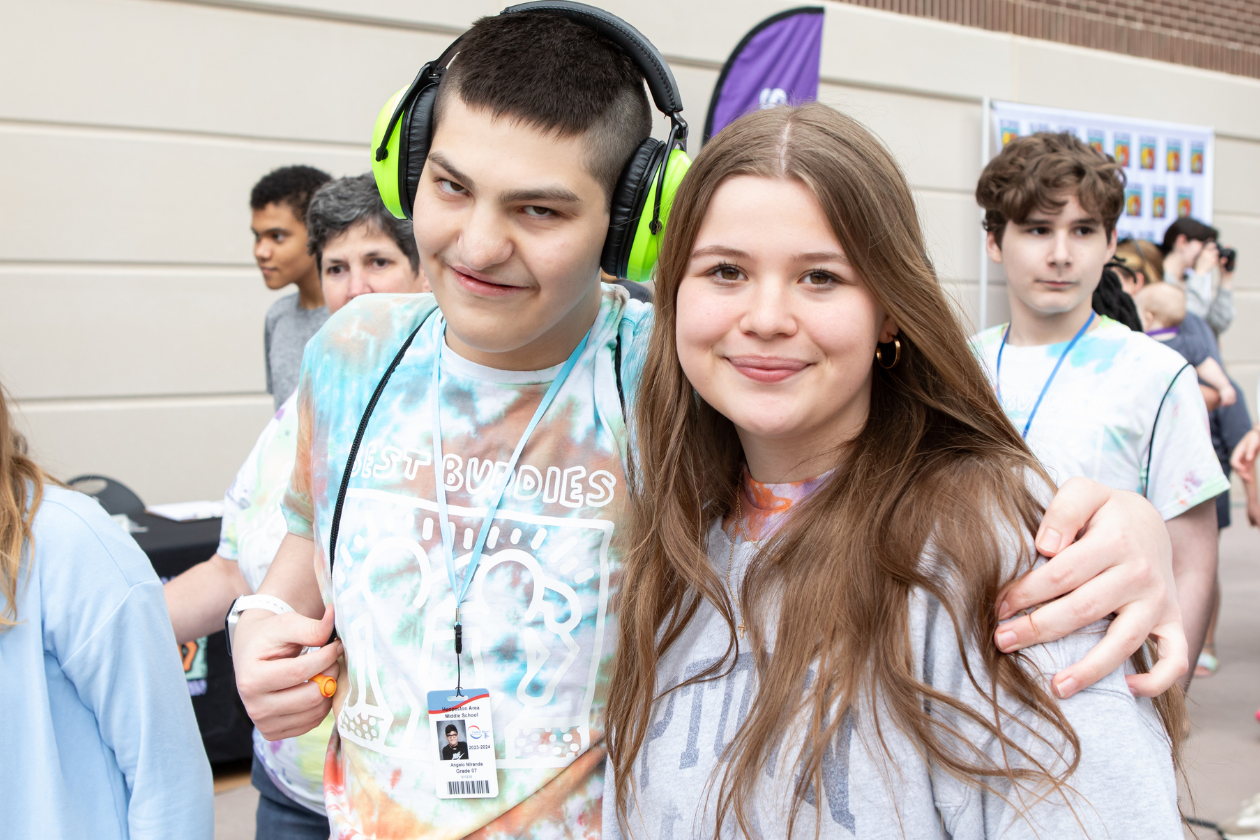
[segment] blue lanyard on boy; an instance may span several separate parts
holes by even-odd
[[[444,345],[445,321],[440,317],[435,320],[436,347],[438,356],[433,365],[431,396],[433,455],[440,532],[451,589],[456,601],[454,630],[457,665],[457,694],[460,689],[460,655],[462,651],[462,630],[459,618],[459,610],[479,565],[488,535],[505,491],[514,473],[516,465],[528,440],[577,363],[588,343],[590,331],[584,336],[555,377],[518,442],[493,492],[483,523],[472,550],[462,586],[458,584],[454,559],[454,534],[449,522],[445,483],[445,471],[441,440],[440,396],[441,366],[440,358]]]
[[[1095,313],[1091,311],[1088,319],[1071,340],[1055,364],[1038,397],[1028,417],[1021,435],[1025,440],[1034,418],[1044,398],[1063,362],[1074,347],[1091,325],[1095,317]],[[1009,324],[1003,336],[997,359],[995,376],[997,397],[1001,403],[1001,371],[1002,357],[1010,332]]]

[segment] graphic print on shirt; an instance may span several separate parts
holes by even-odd
[[[611,569],[609,551],[614,524],[608,520],[543,516],[504,510],[512,499],[545,491],[547,484],[529,485],[534,466],[523,464],[510,485],[487,539],[485,553],[461,609],[464,637],[463,684],[503,686],[492,698],[497,730],[502,731],[499,767],[564,767],[591,744],[590,719],[595,690],[594,671],[603,651]],[[442,553],[436,504],[428,499],[376,490],[353,489],[348,492],[342,521],[362,523],[340,553],[336,570],[338,610],[352,619],[344,636],[351,688],[336,722],[343,738],[378,752],[426,760],[434,753],[425,722],[427,710],[406,674],[426,675],[427,686],[456,685],[453,639],[454,602]],[[486,509],[450,505],[449,514],[460,582]],[[405,632],[421,644],[407,663],[388,661],[397,655],[396,644],[378,645],[378,638],[396,618],[409,625]],[[614,487],[617,479],[605,470],[594,480]],[[613,493],[601,486],[587,497],[610,500]],[[465,476],[447,472],[448,493]],[[563,492],[577,495],[577,472]],[[400,577],[411,577],[412,584],[401,591],[395,586]],[[459,456],[447,455],[448,466]]]

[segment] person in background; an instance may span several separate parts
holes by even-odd
[[[1212,355],[1213,347],[1190,331],[1182,332],[1181,328],[1187,316],[1185,292],[1173,283],[1157,283],[1146,286],[1135,297],[1145,333],[1175,350],[1194,367],[1201,382],[1217,392],[1219,406],[1231,406],[1237,401],[1237,392],[1221,365]]]
[[[1122,264],[1129,269],[1129,273],[1120,272],[1118,276],[1126,292],[1133,297],[1147,284],[1164,281],[1163,255],[1158,246],[1151,241],[1129,238],[1120,241],[1117,246],[1114,261]]]
[[[268,424],[226,494],[220,544],[215,555],[166,583],[165,591],[171,622],[181,643],[223,629],[224,617],[236,597],[254,592],[264,578],[286,529],[280,504],[295,462],[297,431],[297,391],[292,392]],[[382,203],[371,175],[332,180],[315,194],[306,217],[310,252],[318,267],[329,312],[336,312],[360,294],[428,292],[428,284],[420,265],[410,221],[393,219]],[[257,837],[282,840],[326,839],[330,830],[324,808],[322,786],[324,757],[332,727],[331,715],[320,726],[298,738],[268,741],[255,731],[252,781],[261,793],[256,817]]]
[[[330,179],[330,175],[313,167],[297,165],[280,168],[265,175],[253,188],[250,199],[252,214],[251,228],[254,238],[254,255],[267,287],[275,292],[293,284],[297,291],[276,301],[266,314],[264,338],[267,393],[272,394],[277,410],[295,389],[304,346],[328,318],[316,263],[308,248],[305,218],[312,195]]]
[[[1238,386],[1224,374],[1231,388],[1224,390],[1213,386],[1200,368],[1210,362],[1224,373],[1216,334],[1201,317],[1185,310],[1185,292],[1175,284],[1162,282],[1164,267],[1163,253],[1153,242],[1129,239],[1118,244],[1115,259],[1111,264],[1127,293],[1136,298],[1143,296],[1148,288],[1158,297],[1179,296],[1182,318],[1173,331],[1168,329],[1172,322],[1156,327],[1152,337],[1166,343],[1195,366],[1201,380],[1199,386],[1209,413],[1209,426],[1214,449],[1227,479],[1231,472],[1230,455],[1252,424],[1245,402],[1224,403],[1223,396],[1231,391],[1237,394]],[[1203,648],[1196,662],[1194,675],[1201,678],[1212,676],[1220,666],[1215,647],[1215,630],[1220,608],[1221,590],[1218,576],[1214,584],[1214,606]],[[1231,525],[1229,494],[1224,492],[1216,499],[1218,531]]]
[[[1212,448],[1206,411],[1195,378],[1181,373],[1186,363],[1178,354],[1139,332],[1094,312],[1093,295],[1116,248],[1115,226],[1123,205],[1123,177],[1119,166],[1069,134],[1040,133],[1011,141],[985,168],[976,188],[976,200],[985,210],[988,255],[1005,268],[1012,321],[977,334],[972,340],[1007,415],[1058,484],[1078,475],[1145,495],[1162,515],[1173,545],[1173,565],[1192,662],[1198,656],[1210,624],[1217,559],[1216,497],[1230,488]]]
[[[165,840],[173,837],[208,840],[213,836],[213,782],[155,572],[145,554],[92,498],[56,484],[26,453],[25,441],[15,428],[0,387],[0,709],[4,709],[0,732],[0,803],[5,837],[51,840]]]
[[[1189,217],[1182,217],[1173,222],[1166,230],[1161,250],[1164,256],[1163,266],[1164,280],[1182,286],[1187,294],[1187,311],[1203,318],[1218,336],[1230,327],[1235,315],[1233,296],[1233,270],[1227,270],[1217,244],[1218,230]],[[1219,283],[1213,295],[1214,273],[1219,269],[1220,273]]]

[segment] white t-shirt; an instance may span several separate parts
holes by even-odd
[[[1211,444],[1206,408],[1194,372],[1180,355],[1148,337],[1101,315],[1098,324],[1084,335],[1063,362],[1038,407],[1025,440],[1058,484],[1080,475],[1111,487],[1145,494],[1166,521],[1230,489]],[[1022,431],[1067,343],[1037,346],[1006,346],[1002,353],[1001,382],[996,382],[998,352],[1008,325],[1003,324],[973,336],[972,346],[998,390],[1002,405],[1017,430]],[[1150,476],[1145,476],[1149,457]]]

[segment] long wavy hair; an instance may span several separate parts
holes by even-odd
[[[852,708],[886,710],[874,726],[883,749],[889,724],[911,737],[927,760],[967,782],[998,792],[1014,784],[1062,786],[1079,761],[1079,741],[1061,710],[1022,655],[1002,655],[991,642],[997,626],[995,597],[1012,575],[1032,566],[1030,543],[1043,511],[1028,481],[1050,481],[1001,409],[927,255],[910,188],[890,153],[860,123],[820,104],[758,111],[725,128],[697,157],[675,200],[658,269],[656,319],[633,419],[639,449],[633,484],[632,538],[619,594],[620,639],[610,690],[609,741],[618,817],[624,822],[635,790],[633,764],[644,743],[660,693],[656,666],[706,601],[723,616],[730,634],[724,659],[673,690],[728,674],[739,652],[731,601],[705,550],[710,526],[733,512],[744,456],[733,424],[698,397],[680,365],[676,350],[677,296],[700,227],[718,186],[735,175],[798,180],[814,193],[850,263],[900,329],[901,362],[889,371],[872,362],[869,418],[860,432],[837,452],[830,476],[759,549],[737,594],[758,679],[755,700],[708,786],[716,798],[717,832],[732,817],[747,836],[753,834],[750,808],[766,761],[763,747],[791,726],[807,733],[792,776],[796,780],[788,830],[791,835],[808,790],[823,791],[822,759]],[[962,664],[989,707],[977,711],[925,683],[915,669],[909,601],[917,589],[939,602],[958,635]],[[1008,761],[999,766],[961,736],[956,722],[980,728],[999,743]],[[1164,699],[1161,710],[1173,744],[1181,732],[1181,697]],[[1056,762],[1041,763],[1023,743],[1030,737],[1050,745]],[[1041,725],[1022,726],[1000,703],[1030,710]],[[1024,552],[1012,567],[1011,551]]]
[[[3,608],[0,612],[0,633],[18,623],[17,606],[20,568],[24,549],[31,548],[31,528],[42,499],[44,484],[51,480],[28,455],[25,440],[15,427],[7,405],[4,388],[0,385],[0,596],[3,600]]]

